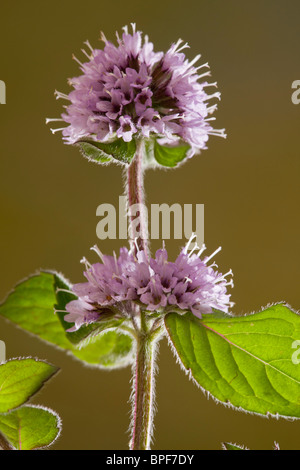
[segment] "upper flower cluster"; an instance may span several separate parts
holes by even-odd
[[[72,144],[84,137],[103,142],[110,141],[116,138],[121,138],[128,142],[135,136],[149,137],[151,135],[161,138],[160,142],[176,145],[181,139],[191,146],[191,154],[205,148],[209,135],[213,134],[225,137],[224,130],[214,130],[209,123],[215,118],[209,117],[218,106],[208,104],[212,98],[220,99],[220,93],[207,94],[205,89],[210,86],[216,86],[216,82],[211,84],[206,81],[198,82],[211,73],[207,70],[199,75],[198,70],[208,68],[208,64],[194,67],[200,56],[191,61],[187,60],[182,50],[189,46],[180,40],[166,52],[154,52],[153,46],[146,35],[143,41],[141,32],[135,30],[135,24],[131,35],[125,26],[122,37],[117,36],[118,45],[116,46],[102,35],[102,39],[105,45],[103,50],[93,49],[87,40],[88,52],[83,51],[89,60],[79,65],[83,74],[68,81],[75,89],[68,95],[56,91],[57,97],[71,101],[61,119],[70,125],[64,128],[51,131],[62,130],[65,142]]]
[[[125,248],[121,248],[119,257],[103,255],[97,247],[93,247],[103,262],[90,265],[84,257],[83,261],[87,268],[85,275],[87,282],[73,285],[72,291],[79,297],[66,305],[67,314],[65,320],[76,324],[68,331],[75,331],[85,324],[89,324],[101,319],[102,314],[107,313],[108,309],[126,316],[134,312],[133,304],[139,305],[143,310],[161,312],[174,309],[183,312],[188,310],[200,318],[202,313],[211,313],[213,308],[228,312],[228,308],[232,305],[227,289],[228,285],[233,285],[232,280],[227,281],[226,277],[232,274],[231,270],[224,275],[214,270],[215,263],[208,266],[208,262],[220,249],[202,260],[200,256],[205,248],[204,244],[200,250],[197,244],[189,254],[187,245],[180,253],[175,262],[168,261],[168,253],[164,247],[156,252],[155,258],[148,259],[144,251],[138,250],[136,256]]]

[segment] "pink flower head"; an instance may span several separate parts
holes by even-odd
[[[214,130],[210,123],[215,118],[209,117],[216,110],[216,105],[209,105],[211,98],[220,99],[220,93],[207,94],[206,89],[210,86],[216,86],[216,83],[209,84],[204,78],[210,74],[207,63],[198,67],[194,66],[200,56],[189,62],[182,51],[189,46],[180,40],[173,44],[167,52],[154,52],[153,44],[137,30],[136,32],[134,23],[130,34],[125,26],[122,36],[117,35],[117,46],[111,42],[102,34],[104,49],[93,49],[87,40],[88,52],[84,51],[88,61],[83,63],[79,62],[82,74],[68,81],[75,88],[67,95],[56,91],[57,98],[62,98],[69,101],[61,120],[69,125],[64,128],[51,131],[62,130],[64,140],[70,144],[74,144],[83,137],[102,142],[111,141],[117,138],[122,138],[127,142],[136,137],[142,136],[160,138],[160,143],[175,144],[184,141],[191,146],[190,155],[205,148],[209,135],[217,135],[225,137],[224,130]]]
[[[168,253],[164,247],[156,252],[155,258],[148,259],[144,251],[138,251],[136,255],[122,247],[119,256],[111,256],[103,255],[97,247],[93,247],[103,262],[90,265],[85,258],[83,261],[86,265],[85,275],[87,282],[73,285],[72,291],[79,297],[66,305],[67,314],[65,320],[76,324],[68,331],[74,331],[84,324],[92,323],[101,319],[101,315],[109,310],[122,316],[128,317],[139,309],[149,312],[157,312],[163,314],[169,311],[175,311],[181,313],[189,311],[200,318],[203,313],[212,313],[214,308],[226,312],[233,305],[230,301],[230,296],[227,292],[227,285],[233,286],[232,278],[229,282],[226,277],[232,275],[231,270],[224,275],[214,270],[215,264],[208,265],[209,260],[221,249],[216,250],[210,257],[199,258],[206,248],[203,246],[200,250],[196,243],[192,251],[188,252],[189,245],[194,236],[192,236],[186,247],[182,249],[175,262],[168,261]]]

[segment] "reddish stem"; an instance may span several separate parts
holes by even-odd
[[[127,185],[126,189],[127,193],[128,206],[130,225],[130,231],[131,241],[134,245],[134,252],[137,253],[137,247],[140,250],[144,250],[147,256],[149,255],[148,240],[148,233],[146,209],[144,200],[143,181],[143,173],[144,143],[142,139],[137,141],[136,154],[128,168],[127,173]],[[139,213],[138,222],[137,224],[136,220]],[[136,241],[136,247],[133,241]],[[132,209],[134,213],[130,213]],[[134,231],[134,225],[136,226]]]

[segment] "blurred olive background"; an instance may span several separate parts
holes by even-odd
[[[227,130],[228,140],[211,137],[208,149],[176,171],[149,171],[146,176],[147,203],[205,203],[205,240],[210,253],[222,244],[223,249],[217,260],[222,272],[233,269],[236,281],[232,297],[235,302],[234,313],[245,313],[257,310],[271,302],[284,300],[300,309],[299,279],[300,275],[299,252],[299,129],[300,107],[291,103],[291,83],[300,77],[299,57],[300,1],[254,0],[250,2],[211,0],[105,2],[101,0],[36,2],[12,2],[5,1],[1,3],[0,62],[0,77],[7,85],[7,104],[0,107],[1,197],[1,271],[0,298],[4,297],[16,282],[41,267],[56,269],[74,282],[82,281],[82,266],[79,261],[83,255],[93,258],[88,249],[97,242],[107,254],[121,246],[122,241],[96,240],[96,207],[103,202],[117,204],[122,191],[122,169],[117,166],[101,167],[84,160],[77,149],[63,144],[59,134],[53,136],[45,122],[45,117],[59,117],[64,101],[54,101],[54,89],[69,93],[67,78],[78,75],[78,66],[71,58],[73,52],[80,58],[83,43],[87,38],[96,47],[102,47],[98,41],[100,29],[110,38],[124,25],[134,21],[140,29],[149,35],[157,50],[165,50],[180,37],[191,44],[187,54],[190,59],[200,52],[203,62],[210,62],[213,81],[217,80],[222,96],[215,126]],[[7,357],[34,355],[60,366],[62,371],[33,401],[57,409],[63,420],[63,432],[54,449],[126,449],[129,438],[127,432],[129,422],[130,368],[109,372],[85,367],[68,356],[0,319],[0,338],[7,343]],[[189,381],[174,360],[165,339],[160,346],[154,449],[220,449],[220,441],[234,441],[255,449],[271,449],[275,439],[283,449],[300,449],[300,423],[260,418],[228,409],[209,399]],[[171,257],[175,257],[182,242],[170,240],[167,244]],[[152,246],[155,250],[161,244],[157,240]]]

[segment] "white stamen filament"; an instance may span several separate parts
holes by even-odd
[[[190,237],[186,245],[183,250],[184,253],[187,254],[189,247],[192,242],[196,236],[197,235],[193,232]]]
[[[211,135],[213,135],[225,138],[227,137],[227,134],[225,133],[225,129],[215,129],[211,131],[209,131],[210,136]]]
[[[78,58],[73,54],[72,55],[72,59],[76,61],[80,66],[84,66],[83,65],[79,60],[80,59],[76,59]]]
[[[87,47],[91,50],[92,54],[92,56],[94,51],[91,45],[87,39],[84,43],[86,46],[87,44]]]
[[[66,128],[64,127],[62,128],[52,129],[51,127],[50,131],[53,133],[51,134],[54,134],[57,132],[62,131]]]
[[[55,91],[56,99],[65,99],[69,101],[69,97],[67,95],[56,90]]]
[[[218,253],[222,250],[222,247],[220,247],[212,253],[205,261],[205,264]]]
[[[138,244],[138,237],[135,237],[134,242],[134,243],[135,246],[138,254],[140,251]]]
[[[206,72],[198,76],[198,80],[199,79],[203,78],[207,76],[211,76],[211,72],[209,71]]]
[[[191,257],[195,250],[199,249],[200,248],[198,244],[197,243],[196,241],[195,244],[192,250],[190,251],[189,256]]]
[[[217,87],[217,82],[213,82],[215,83],[206,83],[201,86],[206,87],[212,87],[210,86],[214,87]]]
[[[214,261],[213,263],[208,266],[208,267],[213,268],[214,267],[218,268],[218,266]]]
[[[202,246],[197,254],[198,257],[200,257],[202,253],[206,250],[206,246],[203,242]]]
[[[212,114],[217,108],[217,104],[214,104],[214,105],[208,108],[207,109],[208,114]]]
[[[194,59],[189,63],[189,67],[191,67],[201,58],[201,54],[197,54],[199,55],[196,55]]]
[[[117,268],[119,272],[117,261],[117,257],[115,251],[113,251],[113,255],[115,263],[116,270]]]
[[[92,60],[93,56],[92,58],[92,55],[89,55],[85,49],[81,49],[81,50],[86,57],[90,60]]]
[[[86,269],[90,269],[92,266],[90,262],[89,264],[89,262],[84,256],[80,261],[81,264],[85,264],[86,268]]]
[[[200,70],[200,69],[205,67],[209,67],[208,61],[207,63],[201,65],[196,67],[195,69],[196,71]]]
[[[171,52],[175,53],[177,49],[183,41],[182,39],[178,39],[177,43],[173,44],[170,49]]]
[[[64,122],[64,120],[60,118],[46,118],[46,124],[50,123],[51,122]]]
[[[175,51],[175,49],[177,54],[178,53],[185,49],[191,47],[187,44],[189,43],[186,43],[183,45],[178,49],[177,50],[175,48],[174,53]],[[180,43],[184,42],[182,41],[182,39]],[[180,45],[179,43],[178,46]]]
[[[74,294],[75,293],[70,290],[61,288],[57,288],[56,291],[56,293],[62,292],[66,292],[66,293],[74,295]]]
[[[208,94],[206,98],[205,99],[206,101],[212,99],[212,98],[216,98],[220,100],[221,99],[221,95],[220,92],[216,92],[216,93],[209,95]]]
[[[227,273],[223,275],[224,278],[228,276],[229,275],[233,276],[233,273],[231,269],[227,272]]]
[[[100,250],[97,245],[94,245],[94,246],[90,248],[93,252],[94,250],[97,255],[98,255],[102,262],[103,262],[103,255],[101,251]]]

